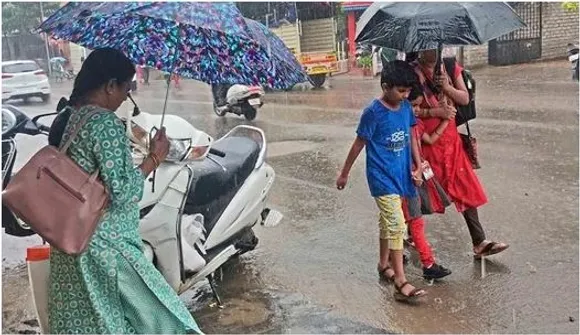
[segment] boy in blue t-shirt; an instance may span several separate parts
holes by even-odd
[[[394,281],[396,289],[395,296],[398,300],[412,300],[427,294],[423,289],[416,288],[406,281],[403,264],[403,243],[406,227],[401,198],[416,196],[415,184],[420,185],[422,170],[412,171],[412,158],[416,167],[421,167],[416,137],[412,136],[411,129],[416,123],[412,107],[407,98],[413,86],[417,81],[417,77],[412,67],[404,61],[394,61],[386,64],[381,74],[382,95],[380,99],[376,99],[364,110],[357,130],[357,134],[337,181],[337,187],[340,191],[346,186],[351,168],[362,150],[366,146],[366,173],[371,195],[375,198],[380,214],[379,224],[380,232],[380,258],[378,266],[379,273],[383,278]]]

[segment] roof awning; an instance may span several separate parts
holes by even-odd
[[[361,2],[347,1],[343,1],[345,2],[341,2],[341,6],[345,12],[359,11],[363,11],[367,9],[373,2]]]

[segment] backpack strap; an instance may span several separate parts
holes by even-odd
[[[467,132],[468,137],[471,137],[471,134],[468,121],[466,120],[465,124]]]

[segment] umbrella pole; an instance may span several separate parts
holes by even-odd
[[[166,111],[168,100],[168,96],[170,88],[171,80],[172,73],[170,73],[167,80],[167,86],[165,98],[164,105],[162,113],[160,128],[162,128],[163,127],[164,119]]]
[[[443,47],[442,43],[438,43],[437,54],[437,61],[435,69],[434,74],[439,75],[441,74],[442,56]]]

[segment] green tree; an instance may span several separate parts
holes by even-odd
[[[2,2],[2,30],[4,35],[7,36],[23,34],[32,34],[41,23],[41,19],[40,2]],[[57,2],[43,2],[44,15],[47,17],[54,13],[61,5]]]
[[[11,38],[5,38],[4,41],[7,42],[11,59],[21,55],[15,55],[15,43],[19,44],[18,50],[22,50],[21,40],[12,36],[32,35],[36,34],[36,28],[41,24],[42,20],[40,6],[40,2],[2,2],[2,33],[3,37],[13,37]],[[59,2],[42,2],[44,14],[47,17],[54,13],[61,6]]]
[[[579,2],[563,2],[562,5],[563,8],[571,12],[579,13]]]

